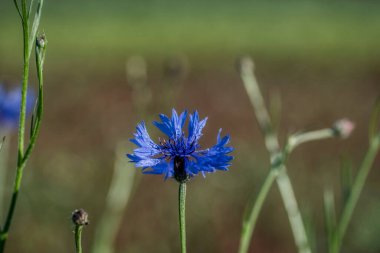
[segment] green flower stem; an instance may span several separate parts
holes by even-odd
[[[243,221],[243,225],[242,229],[239,249],[238,253],[244,253],[248,252],[249,247],[252,236],[256,223],[257,219],[262,208],[264,202],[276,178],[276,170],[271,169],[264,182],[256,199],[253,199],[252,205],[251,203],[252,209],[247,209],[245,217]]]
[[[311,141],[319,140],[334,137],[334,134],[335,136],[333,129],[329,128],[325,128],[327,129],[322,129],[308,132],[302,133],[297,135],[295,141],[296,139],[296,144],[299,145],[299,144]]]
[[[255,112],[258,123],[263,134],[264,134],[266,147],[271,156],[271,164],[277,167],[278,174],[276,180],[285,208],[287,212],[296,245],[299,253],[311,253],[311,249],[308,240],[305,227],[298,206],[292,185],[285,166],[283,156],[278,140],[277,135],[274,131],[269,114],[265,106],[263,97],[253,71],[254,65],[252,60],[248,58],[244,58],[241,62],[241,66],[240,70],[242,79],[251,103]]]
[[[380,132],[372,139],[371,139],[369,148],[359,169],[356,177],[352,187],[351,193],[345,205],[340,219],[337,227],[336,232],[334,239],[331,253],[338,253],[340,250],[342,242],[353,213],[355,207],[357,203],[364,185],[377,154],[378,154],[380,147]]]
[[[37,77],[39,82],[39,92],[37,108],[36,123],[32,127],[31,136],[26,151],[24,151],[25,141],[26,106],[29,74],[30,62],[30,53],[33,43],[30,39],[29,22],[29,13],[26,0],[21,0],[21,11],[17,2],[18,1],[14,1],[17,10],[21,17],[23,32],[23,75],[20,110],[20,116],[18,134],[18,152],[16,174],[10,205],[5,222],[0,235],[0,253],[4,252],[5,245],[13,218],[18,196],[20,190],[23,173],[27,161],[33,149],[39,133],[43,110],[43,76],[42,74],[44,57],[45,53],[45,48],[36,48]],[[39,16],[42,6],[42,2],[41,0],[38,9],[38,14]],[[39,22],[39,18],[36,24],[36,20],[32,25],[37,29]]]
[[[29,67],[30,63],[29,50],[30,45],[29,44],[29,22],[27,10],[26,5],[26,0],[22,0],[22,12],[23,20],[22,18],[23,38],[23,62],[24,66],[23,71],[22,94],[21,98],[20,119],[18,133],[18,166],[22,163],[23,154],[24,150],[25,128],[26,112],[26,108],[27,90],[29,75]]]
[[[179,188],[179,219],[180,231],[181,251],[182,253],[186,253],[186,234],[185,215],[185,211],[186,191],[186,183],[180,183]]]
[[[76,225],[75,228],[75,241],[76,253],[82,253],[82,248],[81,241],[82,235],[83,225]]]
[[[3,252],[8,235],[8,233],[12,220],[17,200],[22,178],[23,170],[25,166],[25,162],[23,162],[24,148],[25,130],[26,108],[27,88],[28,84],[30,59],[28,55],[29,47],[29,23],[27,10],[26,5],[26,0],[21,0],[21,8],[23,35],[23,76],[21,96],[20,113],[19,125],[18,134],[18,154],[17,163],[16,174],[11,201],[5,224],[1,232],[0,241],[0,252]],[[19,11],[18,3],[15,1],[16,8]]]

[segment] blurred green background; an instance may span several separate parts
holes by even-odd
[[[357,127],[352,138],[345,140],[331,140],[308,144],[296,150],[289,161],[289,171],[305,220],[315,230],[317,252],[325,252],[325,243],[322,206],[324,189],[330,187],[339,195],[340,162],[346,157],[357,167],[367,148],[367,132],[370,113],[375,100],[380,93],[380,1],[259,1],[237,0],[177,1],[171,0],[47,1],[43,10],[41,28],[47,35],[48,47],[45,69],[46,77],[46,99],[45,116],[38,145],[26,170],[18,208],[7,247],[8,252],[74,252],[73,236],[70,215],[75,208],[82,207],[89,211],[91,223],[84,231],[84,252],[90,252],[98,220],[104,210],[105,199],[112,175],[115,149],[119,142],[131,138],[135,125],[142,120],[150,121],[158,113],[170,113],[170,108],[198,110],[202,117],[208,116],[209,120],[204,132],[204,146],[212,145],[218,129],[231,134],[235,159],[230,171],[216,173],[205,178],[197,177],[189,184],[187,210],[189,252],[237,252],[243,212],[247,201],[259,189],[268,169],[268,157],[247,96],[236,69],[236,61],[239,56],[248,54],[254,57],[257,77],[267,98],[281,96],[282,110],[280,134],[282,143],[288,134],[300,130],[310,130],[330,126],[337,118],[348,117],[355,121]],[[114,244],[117,252],[179,252],[177,220],[177,184],[155,176],[140,176]],[[379,187],[379,159],[377,159],[345,239],[344,252],[380,252]],[[292,235],[278,190],[274,186],[260,216],[250,252],[295,252]],[[12,0],[1,0],[0,8],[0,81],[19,84],[22,72],[21,26]],[[126,76],[126,61],[136,55],[143,57],[147,65],[147,82],[154,97],[145,115],[133,106],[134,96]],[[9,190],[14,176],[15,149],[13,144],[7,177]],[[30,83],[36,84],[34,75]],[[124,152],[130,152],[127,144]],[[173,85],[181,86],[178,90]]]

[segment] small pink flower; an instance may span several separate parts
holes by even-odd
[[[355,123],[348,119],[344,118],[345,119],[341,119],[335,122],[333,128],[337,135],[338,136],[342,138],[348,138],[351,134],[355,127]]]

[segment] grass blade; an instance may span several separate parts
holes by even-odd
[[[372,139],[371,139],[369,148],[360,167],[353,183],[351,193],[344,206],[340,220],[337,226],[337,231],[335,246],[332,253],[339,253],[341,245],[350,222],[355,208],[357,204],[363,188],[371,168],[379,151],[380,147],[380,133],[379,133]]]
[[[351,161],[347,159],[343,159],[342,163],[341,176],[341,186],[342,202],[342,206],[345,206],[347,201],[348,200],[352,190],[353,180],[353,169]]]
[[[42,13],[42,8],[44,1],[45,0],[39,0],[39,2],[37,4],[36,14],[35,14],[29,40],[29,48],[28,55],[29,59],[32,51],[32,46],[36,39],[38,27],[39,27],[41,15]]]
[[[332,251],[335,236],[336,230],[337,221],[336,219],[335,200],[333,191],[330,189],[324,191],[324,207],[325,227],[327,236],[327,240],[329,251],[331,253]]]

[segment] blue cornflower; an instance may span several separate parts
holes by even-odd
[[[153,122],[154,125],[166,135],[169,139],[160,139],[158,144],[151,139],[148,133],[144,121],[137,125],[134,137],[131,141],[138,146],[133,153],[127,155],[136,166],[142,168],[144,174],[163,174],[165,179],[173,177],[180,182],[184,182],[201,172],[204,176],[206,172],[211,173],[217,170],[227,170],[233,157],[228,155],[234,148],[226,146],[230,140],[229,136],[220,137],[221,129],[219,131],[217,138],[217,143],[209,149],[200,149],[199,140],[202,135],[202,130],[206,124],[207,118],[200,120],[197,111],[189,115],[188,131],[188,135],[186,136],[183,129],[187,116],[187,111],[182,112],[179,116],[173,108],[171,119],[163,114],[159,114],[161,122]]]
[[[19,120],[20,113],[21,95],[21,87],[16,87],[7,89],[2,85],[0,83],[0,129],[7,130],[16,128],[18,124]],[[34,92],[32,90],[28,90],[27,103],[26,102],[27,113],[30,113],[33,107],[35,98]]]

